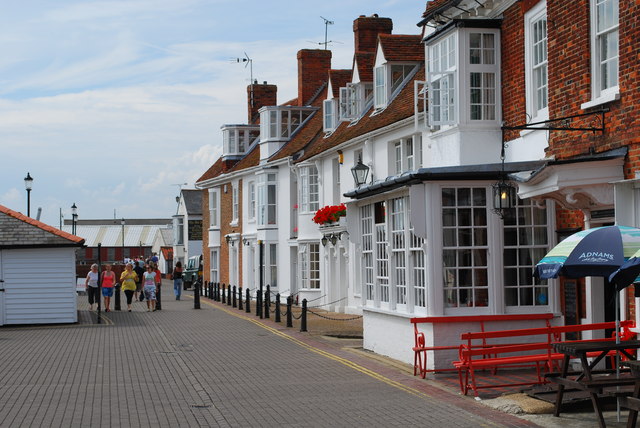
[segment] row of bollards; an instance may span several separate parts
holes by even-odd
[[[194,288],[194,309],[200,309],[200,296],[208,298],[247,313],[251,313],[251,294],[250,289],[245,289],[245,296],[243,301],[243,288],[214,282],[203,283],[197,282]],[[256,294],[256,310],[255,315],[261,319],[270,318],[271,308],[270,287],[268,284],[264,293],[262,285]],[[288,296],[286,300],[286,327],[293,327],[293,315],[292,311],[293,301],[293,296]],[[300,316],[300,332],[307,332],[307,300],[303,298],[302,305],[302,312]],[[275,313],[274,322],[281,323],[281,297],[279,292],[275,297]]]

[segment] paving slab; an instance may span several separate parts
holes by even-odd
[[[193,310],[193,302],[186,294],[180,302],[164,295],[162,311],[147,312],[145,303],[134,303],[134,310],[102,313],[102,324],[94,324],[96,313],[89,312],[85,297],[79,297],[80,323],[73,325],[6,327],[0,329],[0,426],[16,427],[31,426],[90,427],[132,426],[137,427],[216,426],[222,427],[323,426],[400,426],[487,427],[536,426],[531,422],[494,410],[445,390],[430,382],[408,376],[406,372],[308,333],[304,333],[204,299],[200,310]]]

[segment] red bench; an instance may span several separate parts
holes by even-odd
[[[478,389],[539,384],[547,382],[543,374],[543,370],[550,371],[565,355],[553,352],[552,343],[562,341],[564,333],[615,329],[615,322],[562,326],[552,326],[536,328],[472,333],[461,334],[461,339],[467,342],[460,346],[459,359],[452,364],[458,370],[461,392],[466,395],[469,389],[473,390],[476,397],[478,396]],[[477,370],[505,368],[536,367],[536,380],[529,382],[483,385],[478,385],[475,374]],[[628,339],[636,335],[628,329],[634,325],[633,321],[621,321],[621,339]],[[488,343],[493,339],[508,339],[528,336],[532,339],[531,343]],[[605,340],[615,340],[615,336]],[[582,343],[587,340],[577,340]]]
[[[450,316],[422,317],[411,318],[410,321],[414,327],[414,345],[412,349],[414,353],[414,376],[419,372],[422,378],[425,378],[427,372],[446,371],[452,371],[459,370],[455,368],[426,369],[427,361],[427,351],[459,350],[459,346],[426,346],[426,338],[423,332],[419,331],[418,325],[424,323],[478,323],[481,332],[485,332],[485,322],[492,322],[527,321],[544,320],[547,327],[550,325],[550,320],[554,318],[554,314],[548,313],[542,314],[519,314],[497,315]],[[478,347],[483,347],[486,343],[481,343]]]

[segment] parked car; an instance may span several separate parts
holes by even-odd
[[[189,258],[184,269],[183,276],[184,289],[190,288],[194,284],[202,280],[202,255],[197,256],[193,256]]]

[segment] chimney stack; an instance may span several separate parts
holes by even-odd
[[[354,20],[353,26],[354,36],[355,52],[366,52],[375,53],[378,34],[382,33],[387,34],[391,34],[393,28],[393,24],[391,18],[381,18],[376,14],[369,17],[362,15]]]
[[[328,73],[331,67],[331,51],[327,50],[316,50],[304,49],[299,51],[297,55],[298,63],[298,105],[301,106],[307,105],[318,90],[328,79]]]
[[[258,84],[256,79],[253,85],[249,85],[247,88],[248,116],[248,124],[256,123],[258,116],[258,110],[265,106],[277,106],[277,85],[267,84],[266,80],[262,84]]]

